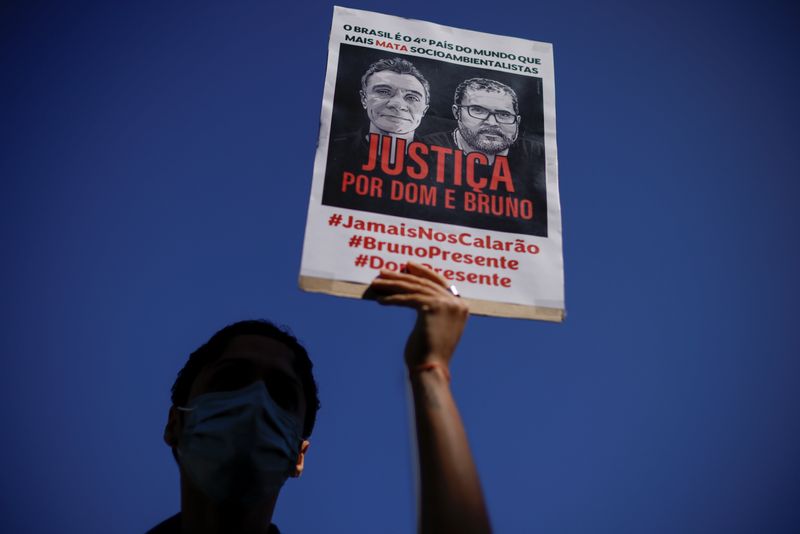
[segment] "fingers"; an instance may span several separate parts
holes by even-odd
[[[403,270],[399,272],[385,269],[380,270],[379,278],[400,279],[407,279],[414,278],[427,280],[435,285],[447,288],[450,284],[445,278],[434,271],[420,264],[408,262]]]
[[[420,264],[409,262],[403,272],[387,270],[381,270],[379,275],[373,280],[363,297],[373,299],[384,305],[395,305],[413,308],[420,310],[427,310],[440,307],[451,301],[460,301],[450,291],[449,281],[432,270]]]
[[[380,296],[376,299],[380,305],[398,306],[411,308],[419,310],[427,310],[431,308],[433,304],[433,300],[431,298],[424,295],[416,294],[396,294],[392,295]]]
[[[425,278],[445,288],[449,288],[450,284],[445,278],[431,269],[428,268],[423,265],[411,262],[408,262],[406,266],[407,272],[410,274]]]
[[[390,279],[376,278],[370,286],[373,290],[380,294],[409,293],[417,293],[432,296],[441,294],[442,289],[436,286],[429,281],[411,278],[403,279]]]
[[[381,270],[379,275],[373,282],[386,281],[403,281],[416,284],[427,287],[435,291],[440,293],[444,291],[449,293],[449,282],[443,277],[436,273],[432,270],[419,264],[409,262],[406,266],[405,272],[401,272],[386,270]]]

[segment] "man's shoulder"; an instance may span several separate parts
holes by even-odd
[[[430,145],[435,145],[450,148],[456,148],[453,138],[453,131],[443,131],[428,134],[419,139],[424,143]]]
[[[354,162],[359,162],[364,159],[368,151],[368,146],[363,132],[351,132],[331,137],[328,147],[328,163],[334,165],[348,165]]]
[[[331,137],[330,142],[331,144],[342,145],[360,145],[362,144],[366,146],[366,134],[361,131],[355,131],[337,135]]]
[[[181,525],[180,520],[180,513],[178,513],[165,520],[146,532],[146,534],[179,534]]]
[[[544,154],[544,143],[540,138],[531,136],[527,136],[523,137],[520,137],[514,145],[510,148],[509,153],[515,150],[519,152],[523,152],[532,155],[540,156]]]
[[[181,530],[181,524],[180,513],[178,513],[165,520],[146,532],[146,534],[180,534]],[[268,529],[268,534],[281,534],[281,533],[277,526],[271,523]]]

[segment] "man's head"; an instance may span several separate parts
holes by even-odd
[[[306,351],[294,336],[265,321],[253,320],[235,323],[220,330],[192,354],[178,376],[172,388],[172,405],[164,436],[165,441],[175,450],[180,450],[186,416],[194,407],[196,399],[242,390],[255,384],[263,384],[269,398],[268,406],[277,406],[278,418],[294,422],[298,443],[291,443],[289,449],[298,452],[293,474],[298,476],[302,471],[305,452],[308,446],[307,439],[312,432],[319,404],[317,387],[312,374],[312,364]]]
[[[403,58],[392,58],[375,61],[362,76],[360,93],[362,106],[366,109],[371,125],[371,131],[385,135],[410,135],[417,129],[429,106],[430,94],[429,83],[413,64]]]
[[[520,120],[518,101],[515,91],[510,87],[497,81],[484,78],[473,78],[464,81],[457,87],[454,97],[453,113],[458,123],[459,132],[469,146],[488,155],[496,155],[508,149],[517,139]]]

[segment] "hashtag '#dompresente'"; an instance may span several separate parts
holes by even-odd
[[[342,219],[342,215],[338,214],[332,214],[327,223],[331,226],[337,226],[341,223]]]
[[[368,258],[368,256],[364,254],[362,254],[356,257],[354,264],[358,267],[362,267],[366,266]]]
[[[348,243],[349,247],[353,247],[358,248],[360,245],[362,241],[362,236],[357,235],[353,235],[350,239]]]

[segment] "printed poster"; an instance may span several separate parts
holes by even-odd
[[[556,139],[552,44],[465,30],[359,10],[335,7],[329,46],[327,70],[300,276],[301,289],[359,298],[380,268],[399,270],[408,260],[425,264],[449,279],[476,314],[560,321],[564,318],[564,283]]]

